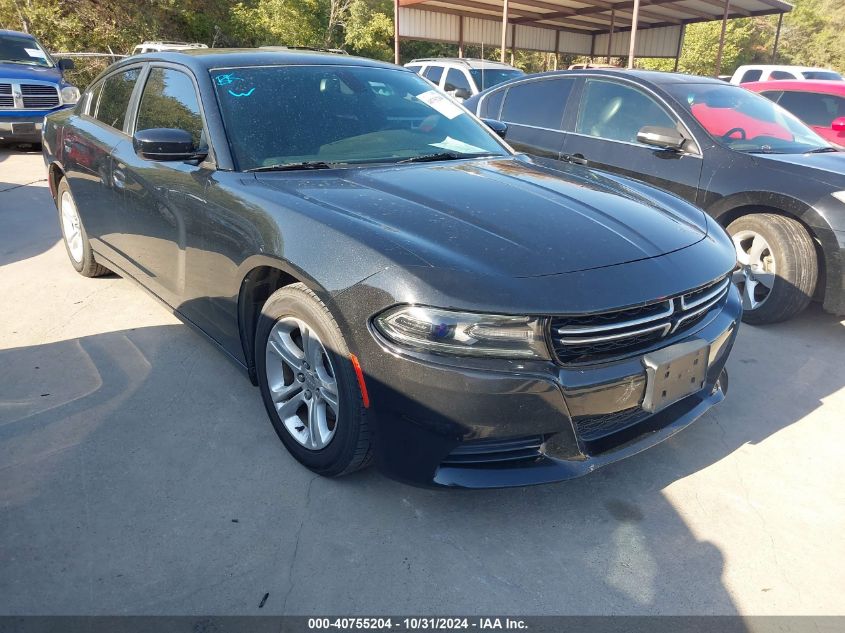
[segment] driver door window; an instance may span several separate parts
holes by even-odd
[[[460,90],[464,91],[468,98],[472,93],[469,82],[466,77],[463,71],[455,68],[450,68],[445,79],[444,91],[448,93],[455,93]],[[455,95],[459,97],[463,95]]]
[[[576,127],[577,133],[609,140],[637,143],[637,134],[643,126],[654,126],[676,128],[676,122],[658,103],[638,89],[617,83],[598,80],[588,80],[585,85]]]
[[[197,148],[204,144],[202,119],[198,100],[194,85],[189,76],[182,72],[167,68],[153,68],[150,72],[143,91],[138,111],[136,130],[142,130],[158,128],[172,128],[184,130],[191,134]]]
[[[691,201],[697,198],[702,161],[699,156],[688,152],[662,149],[637,142],[637,134],[643,126],[655,126],[686,131],[676,116],[655,98],[627,82],[587,78],[582,87],[579,109],[573,133],[566,134],[561,158],[570,163],[583,164],[596,169],[617,173],[673,192]]]

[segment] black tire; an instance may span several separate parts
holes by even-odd
[[[344,475],[368,466],[372,460],[369,426],[361,392],[346,342],[335,320],[323,302],[303,284],[297,283],[278,290],[270,296],[262,308],[256,329],[255,350],[256,368],[262,399],[275,431],[290,453],[302,464],[314,472],[324,476]],[[321,450],[309,450],[294,439],[285,427],[273,403],[268,384],[266,350],[268,338],[274,325],[283,317],[293,317],[306,323],[322,341],[334,369],[338,390],[339,413],[331,442]]]
[[[70,261],[77,272],[86,277],[97,277],[110,274],[110,270],[97,262],[90,244],[83,224],[77,212],[82,243],[82,253],[80,259],[76,259],[73,255],[68,241],[68,237],[65,233],[65,226],[62,220],[62,204],[63,196],[68,195],[75,201],[65,178],[63,178],[58,184],[56,202],[59,215],[59,222],[64,244]]]
[[[727,227],[727,231],[732,237],[743,231],[752,231],[759,234],[768,242],[775,265],[776,273],[771,291],[759,307],[744,312],[742,321],[751,324],[769,324],[790,319],[805,309],[812,299],[815,292],[819,273],[816,249],[811,237],[803,226],[795,220],[784,216],[767,213],[760,213],[740,217]]]

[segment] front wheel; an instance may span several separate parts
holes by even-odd
[[[263,306],[258,324],[255,345],[256,366],[262,398],[275,431],[290,453],[301,463],[316,473],[327,476],[337,476],[365,467],[371,458],[369,429],[363,399],[347,346],[340,330],[326,305],[305,285],[299,283],[277,290]]]
[[[727,228],[737,250],[737,265],[732,278],[742,295],[743,321],[752,324],[764,324],[787,320],[804,310],[811,300],[815,291],[818,275],[818,265],[815,247],[809,234],[800,223],[790,218],[773,214],[761,213],[744,216],[731,223]]]

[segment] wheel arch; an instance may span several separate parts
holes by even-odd
[[[783,216],[796,221],[806,230],[815,246],[819,269],[814,300],[824,300],[828,294],[827,285],[828,273],[839,265],[830,254],[829,236],[832,232],[824,218],[810,205],[792,197],[765,192],[759,195],[745,194],[740,198],[722,199],[706,211],[725,229],[733,222],[742,217],[759,213],[765,213]]]
[[[48,185],[54,202],[57,198],[57,192],[59,183],[65,176],[65,172],[63,166],[57,161],[52,161],[48,167]]]
[[[247,259],[240,268],[241,283],[239,288],[237,305],[239,334],[249,379],[254,385],[258,385],[255,361],[255,336],[261,309],[272,294],[281,288],[296,283],[302,283],[319,296],[326,305],[332,305],[328,292],[314,279],[288,261],[267,256],[257,256]]]

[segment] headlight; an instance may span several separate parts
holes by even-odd
[[[409,348],[449,355],[509,358],[549,358],[541,318],[468,313],[421,306],[399,306],[385,311],[373,321],[379,332],[392,342]]]
[[[836,191],[831,194],[832,196],[841,202],[845,203],[845,191]]]
[[[78,102],[80,98],[80,92],[78,88],[74,86],[67,86],[61,89],[61,96],[63,104],[74,104]]]

